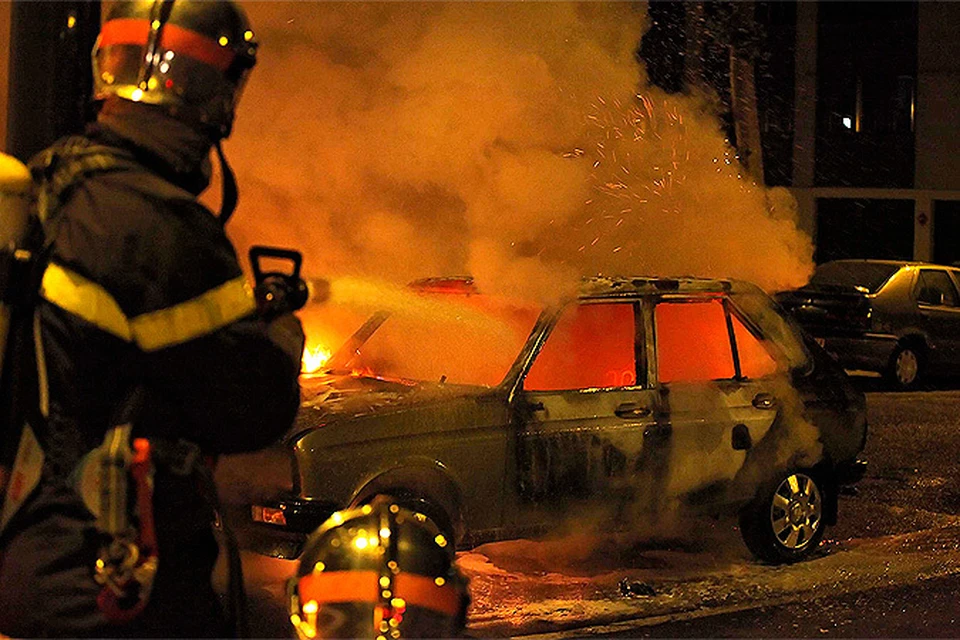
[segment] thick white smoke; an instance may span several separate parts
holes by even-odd
[[[240,249],[262,241],[303,249],[310,275],[359,275],[402,283],[417,277],[472,273],[486,290],[553,298],[580,274],[598,273],[730,276],[753,280],[768,288],[802,284],[811,269],[811,241],[795,227],[790,195],[753,186],[741,172],[706,99],[671,96],[649,86],[634,53],[646,26],[646,5],[626,3],[514,3],[496,2],[410,3],[244,2],[261,44],[259,61],[242,100],[236,130],[227,147],[242,188],[241,206],[230,230]]]

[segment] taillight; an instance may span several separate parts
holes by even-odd
[[[873,311],[872,306],[869,300],[865,298],[864,302],[863,327],[863,331],[871,331],[873,326]]]
[[[280,526],[286,526],[287,523],[284,511],[280,508],[253,505],[251,508],[251,513],[252,519],[256,522],[260,522]]]

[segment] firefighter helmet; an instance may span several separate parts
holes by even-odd
[[[334,514],[308,538],[296,575],[288,584],[291,621],[300,639],[327,638],[378,638],[384,640],[406,637],[455,637],[464,629],[469,600],[466,580],[455,567],[452,545],[429,518],[399,506],[389,498],[379,497],[363,507]]]
[[[172,116],[209,135],[215,141],[228,136],[232,126],[235,108],[249,71],[255,65],[257,43],[246,16],[239,6],[228,0],[214,2],[201,0],[119,0],[110,10],[93,50],[94,99],[103,100],[111,97],[163,107]]]

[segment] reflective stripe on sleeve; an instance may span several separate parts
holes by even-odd
[[[50,263],[45,269],[41,285],[41,296],[57,306],[83,319],[99,328],[125,341],[132,341],[131,329],[127,318],[113,297],[99,285],[55,263]]]
[[[134,342],[145,351],[153,351],[185,342],[216,331],[252,313],[255,309],[253,293],[243,276],[228,281],[194,298],[170,307],[128,318],[111,295],[101,286],[59,265],[50,263],[44,273],[41,289],[42,297],[59,307],[84,319],[100,329],[128,342]]]
[[[129,320],[134,341],[145,351],[152,351],[184,342],[211,333],[253,313],[255,306],[252,290],[241,275],[188,301],[173,306],[137,316]]]

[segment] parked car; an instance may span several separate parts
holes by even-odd
[[[743,539],[756,556],[774,562],[795,561],[811,553],[837,514],[837,491],[862,477],[865,463],[857,459],[866,439],[865,399],[835,362],[781,317],[769,297],[752,284],[730,280],[595,277],[584,281],[577,297],[555,307],[542,309],[479,295],[470,279],[427,280],[414,284],[410,309],[376,314],[331,358],[326,375],[304,379],[305,399],[296,425],[282,444],[292,457],[293,476],[289,492],[251,507],[255,535],[245,536],[258,551],[294,557],[304,536],[336,511],[387,494],[436,521],[459,546],[535,533],[586,517],[628,526],[677,508],[714,513],[739,509]]]
[[[960,373],[960,269],[927,263],[878,260],[836,260],[817,267],[808,285],[796,290],[777,294],[776,298],[810,334],[846,368],[883,373],[894,388],[913,389],[927,375]]]

